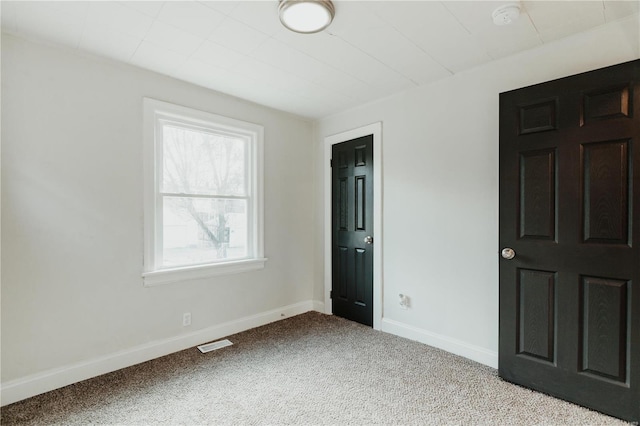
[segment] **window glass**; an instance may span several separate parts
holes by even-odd
[[[246,185],[246,139],[187,128],[167,123],[162,126],[163,170],[162,191],[166,193],[176,193],[243,196],[247,194]]]
[[[164,268],[213,262],[225,259],[241,259],[247,257],[247,200],[241,199],[174,197],[164,196],[163,201],[163,227],[162,231],[163,239],[162,255]]]

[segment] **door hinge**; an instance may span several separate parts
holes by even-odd
[[[333,159],[330,159],[330,167],[333,167]]]
[[[332,296],[332,290],[330,290],[330,296],[329,294],[330,299],[334,298]]]

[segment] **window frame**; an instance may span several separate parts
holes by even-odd
[[[142,278],[145,287],[223,275],[239,273],[263,268],[266,260],[264,256],[264,211],[263,154],[264,132],[263,126],[183,106],[144,97],[143,101],[144,217],[144,253]],[[161,140],[157,136],[163,120],[184,125],[187,129],[199,128],[208,132],[238,135],[247,141],[247,146],[245,162],[249,168],[244,173],[248,177],[247,188],[247,209],[248,216],[247,258],[223,260],[201,264],[167,268],[158,264],[162,247],[162,203],[161,180],[163,163]]]

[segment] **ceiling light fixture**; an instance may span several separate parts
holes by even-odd
[[[513,3],[498,7],[493,11],[492,16],[494,24],[500,26],[508,25],[512,23],[519,17],[520,11],[520,5]]]
[[[308,34],[321,31],[330,25],[335,15],[335,9],[333,3],[329,0],[280,0],[279,7],[279,15],[281,23],[287,28],[295,32]]]

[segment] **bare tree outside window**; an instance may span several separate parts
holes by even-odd
[[[163,157],[162,178],[160,191],[163,202],[163,263],[166,266],[203,263],[223,259],[241,258],[247,255],[247,141],[240,137],[164,123],[162,127],[162,153]]]

